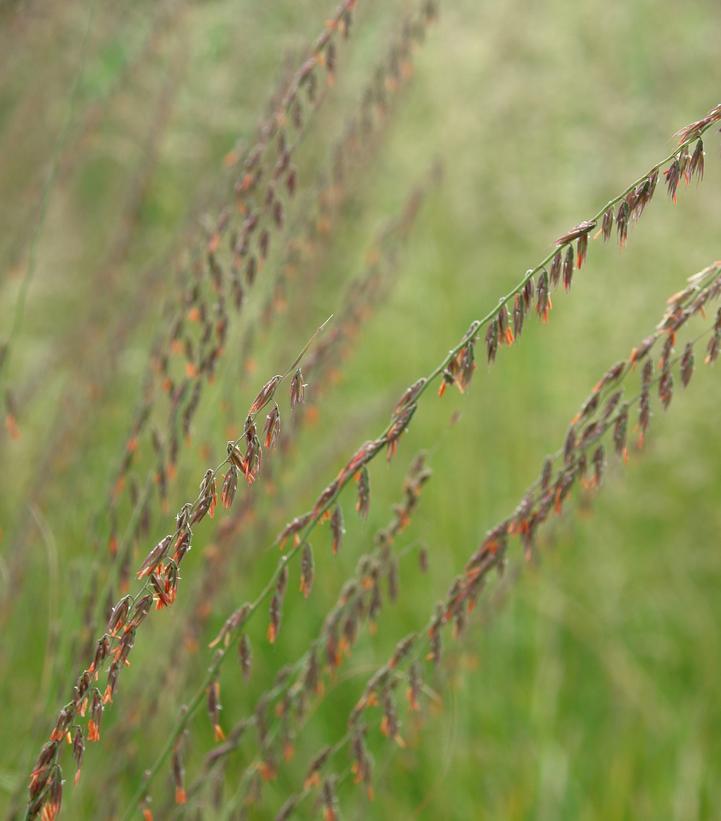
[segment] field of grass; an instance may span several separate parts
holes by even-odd
[[[442,167],[388,273],[387,289],[318,395],[308,380],[313,417],[247,493],[259,496],[254,515],[236,535],[194,644],[175,648],[179,626],[195,619],[191,595],[218,542],[224,516],[199,524],[174,607],[152,613],[142,627],[97,744],[89,744],[78,786],[67,754],[62,818],[120,818],[213,658],[209,644],[229,613],[259,592],[278,561],[275,533],[309,506],[360,444],[382,432],[399,394],[425,373],[550,250],[556,237],[592,214],[674,149],[676,131],[717,105],[721,8],[710,0],[688,3],[441,0],[439,18],[414,54],[414,74],[395,96],[379,136],[358,151],[349,194],[313,265],[286,282],[283,311],[270,322],[264,315],[285,240],[281,239],[232,325],[214,382],[206,388],[168,491],[168,511],[155,501],[148,533],[133,552],[133,569],[173,524],[173,512],[194,495],[205,468],[225,458],[225,441],[241,433],[246,409],[267,377],[285,370],[318,325],[341,309],[348,282],[366,269],[377,236],[437,160]],[[0,343],[24,303],[0,382],[13,396],[20,436],[0,435],[0,810],[24,818],[27,775],[82,667],[77,653],[86,636],[85,596],[95,572],[104,573],[110,524],[105,503],[140,396],[151,344],[166,326],[162,308],[182,277],[182,250],[194,247],[237,176],[227,154],[250,143],[278,80],[297,64],[333,9],[331,0],[236,0],[53,4],[29,0],[0,9]],[[604,485],[591,499],[579,493],[540,535],[537,559],[527,563],[514,543],[505,579],[492,584],[429,686],[420,716],[401,713],[403,748],[371,728],[375,797],[345,779],[338,785],[339,817],[385,819],[706,819],[721,815],[721,602],[719,365],[698,372],[665,413],[657,401],[645,447],[626,464],[610,458]],[[234,658],[222,669],[222,723],[226,729],[252,710],[281,667],[302,653],[402,494],[402,480],[414,455],[424,449],[433,474],[397,547],[425,545],[431,570],[422,575],[412,554],[400,561],[400,595],[382,608],[375,631],[362,628],[352,654],[326,683],[325,696],[298,732],[291,761],[282,761],[246,817],[268,819],[302,783],[312,755],[344,734],[347,717],[367,680],[407,632],[421,628],[487,530],[513,512],[599,376],[655,328],[668,296],[684,287],[686,278],[720,258],[721,140],[716,125],[707,134],[704,183],[682,184],[674,206],[663,183],[624,248],[595,239],[570,291],[556,290],[548,324],[529,316],[522,338],[488,367],[482,336],[469,391],[424,396],[394,460],[373,462],[369,517],[356,518],[352,490],[342,496],[347,533],[334,558],[326,524],[313,535],[317,581],[305,601],[293,567],[278,641],[266,640],[267,605],[250,627],[254,671],[247,682]],[[298,197],[286,217],[286,235],[298,231],[361,92],[413,2],[359,0],[350,38],[339,45],[337,75],[297,151]],[[171,765],[163,766],[150,791],[156,818],[222,818],[243,804],[241,776],[258,754],[257,736],[250,731],[226,766],[223,811],[208,792],[173,809]],[[204,705],[190,723],[185,762],[189,784],[215,741]],[[317,817],[321,809],[313,796],[297,809],[298,817]],[[117,511],[121,533],[130,514],[127,502]],[[174,672],[159,679],[174,649]]]

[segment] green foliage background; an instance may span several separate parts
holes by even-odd
[[[226,189],[223,158],[238,138],[249,139],[287,54],[298,56],[332,10],[330,0],[62,3],[28,2],[0,10],[0,321],[9,325],[28,249],[36,241],[37,263],[21,332],[14,346],[6,383],[21,384],[33,373],[41,386],[21,412],[21,439],[0,443],[0,596],[14,599],[0,640],[0,807],[8,805],[77,673],[62,655],[45,652],[80,629],[93,514],[101,503],[136,401],[150,342],[159,326],[160,300],[143,275],[190,226],[189,215]],[[382,430],[394,400],[410,382],[431,369],[461,334],[547,252],[553,239],[599,207],[673,148],[672,133],[719,102],[718,48],[721,14],[715,2],[547,2],[444,2],[378,153],[365,170],[335,234],[314,300],[287,314],[256,341],[257,374],[249,379],[231,348],[195,422],[193,445],[170,492],[173,506],[186,500],[207,465],[200,447],[222,456],[226,435],[220,400],[232,396],[241,409],[338,304],[344,283],[362,268],[368,242],[436,156],[446,170],[403,250],[391,295],[368,323],[320,408],[319,423],[301,435],[295,459],[279,480],[281,494],[260,507],[265,538],[238,539],[232,577],[214,604],[209,640],[229,611],[259,589],[277,558],[266,546],[286,519],[306,509],[356,445]],[[539,566],[527,566],[502,605],[475,622],[434,686],[442,700],[400,751],[374,737],[377,797],[371,804],[350,784],[340,790],[343,817],[453,819],[711,818],[717,816],[721,778],[721,609],[719,388],[716,370],[702,370],[666,413],[655,413],[647,448],[624,469],[616,465],[590,511],[573,506],[547,536]],[[403,542],[421,540],[430,548],[431,574],[422,577],[412,561],[402,567],[400,600],[384,609],[375,636],[365,635],[298,741],[296,754],[250,816],[267,819],[300,783],[311,754],[343,733],[347,713],[367,677],[404,633],[422,625],[484,532],[513,509],[598,376],[655,326],[667,296],[719,255],[721,151],[716,130],[707,139],[707,176],[702,186],[683,187],[675,208],[660,189],[623,251],[595,242],[570,294],[556,293],[550,324],[528,323],[522,339],[490,369],[481,362],[469,392],[423,403],[394,463],[374,465],[371,516],[358,522],[346,498],[347,541],[340,556],[331,558],[325,531],[315,539],[318,585],[304,603],[293,574],[280,641],[268,647],[260,618],[254,629],[255,674],[247,686],[235,668],[223,673],[224,724],[244,714],[281,665],[313,636],[358,556],[388,519],[411,455],[427,447],[434,474]],[[159,716],[120,753],[104,743],[90,747],[80,786],[66,791],[66,818],[106,818],[120,810],[166,738],[180,703],[162,698]],[[339,78],[302,149],[299,165],[319,168],[407,2],[361,0],[351,40],[340,56]],[[182,587],[178,605],[145,624],[105,725],[107,734],[137,706],[126,699],[160,663],[184,604]],[[148,176],[126,252],[111,266],[108,257],[149,150]],[[83,64],[65,143],[42,225],[34,209]],[[144,311],[127,339],[110,351],[108,328],[141,305]],[[204,714],[194,722],[189,774],[212,741]],[[25,572],[18,590],[3,583],[19,549]],[[184,566],[185,578],[200,570],[207,529]],[[210,655],[203,647],[185,661],[198,682]],[[228,789],[254,748],[250,740],[229,770]],[[88,389],[108,366],[114,374],[98,397]],[[260,283],[240,324],[259,310],[264,286]],[[100,109],[96,124],[77,140],[86,112]],[[158,809],[170,788],[169,773],[154,788]],[[171,89],[167,120],[158,123],[159,100]],[[169,268],[161,292],[175,283]],[[156,40],[142,57],[148,31]],[[315,817],[311,801],[300,814]]]

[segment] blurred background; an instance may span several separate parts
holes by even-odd
[[[592,213],[674,149],[674,132],[718,103],[719,4],[654,2],[441,2],[439,19],[413,53],[414,72],[393,95],[374,140],[353,146],[346,193],[310,262],[280,284],[275,275],[333,165],[335,145],[413,2],[359,0],[349,40],[339,43],[337,75],[297,149],[298,194],[240,315],[232,315],[224,353],[203,395],[167,490],[168,510],[155,501],[146,536],[133,545],[133,567],[172,524],[172,512],[194,494],[204,470],[225,456],[225,441],[242,429],[245,410],[267,377],[286,369],[311,333],[333,312],[341,316],[349,282],[366,271],[380,235],[436,160],[443,166],[404,241],[398,243],[382,296],[318,391],[307,381],[312,417],[249,493],[258,497],[252,519],[234,537],[195,641],[177,645],[178,626],[196,618],[192,593],[216,551],[222,515],[199,528],[175,606],[148,618],[103,724],[103,740],[89,748],[78,787],[66,771],[65,818],[116,818],[164,744],[181,704],[195,692],[211,657],[207,646],[230,611],[259,591],[278,558],[271,541],[285,522],[307,508],[358,445],[383,431],[391,408],[407,385],[432,370],[462,334],[550,250],[556,237]],[[151,346],[167,324],[164,306],[188,268],[187,250],[201,247],[239,172],[233,161],[252,141],[272,96],[334,11],[331,0],[66,2],[29,0],[0,7],[0,339],[12,335],[1,377],[8,423],[0,435],[0,808],[17,807],[30,766],[81,668],[88,591],[106,571],[109,534],[125,531],[132,504],[126,498],[111,516],[106,505],[143,391]],[[721,798],[721,606],[719,397],[716,370],[707,369],[664,412],[656,411],[644,453],[613,467],[592,506],[572,504],[541,540],[540,562],[525,567],[514,547],[520,578],[450,652],[422,722],[407,721],[404,750],[374,734],[376,799],[346,781],[338,789],[343,818],[712,818]],[[302,652],[402,494],[402,479],[415,453],[425,448],[433,475],[398,546],[426,545],[431,571],[424,576],[413,557],[401,559],[399,598],[383,608],[375,633],[365,631],[295,741],[296,754],[267,785],[248,817],[269,819],[302,781],[312,754],[344,733],[347,715],[367,679],[406,632],[422,627],[485,531],[512,512],[597,378],[654,327],[670,294],[719,255],[721,155],[717,130],[709,131],[704,184],[683,186],[675,208],[661,188],[623,250],[595,241],[569,295],[558,291],[548,325],[529,320],[521,340],[489,369],[482,355],[469,393],[425,398],[393,462],[373,463],[371,514],[357,520],[351,496],[343,496],[347,532],[343,550],[333,558],[325,529],[315,537],[317,584],[304,602],[293,571],[279,642],[267,644],[264,613],[251,628],[255,671],[247,684],[233,662],[221,676],[224,726],[247,714],[284,664]],[[213,741],[203,708],[192,725],[186,761],[190,781]],[[171,817],[172,774],[167,766],[152,787],[156,817]],[[227,767],[226,794],[231,795],[256,750],[250,737]],[[219,817],[205,793],[177,817]],[[146,446],[133,467],[141,477],[154,469],[153,449]],[[171,653],[178,675],[158,685]],[[309,800],[298,815],[315,818],[319,809]]]

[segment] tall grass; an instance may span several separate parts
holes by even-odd
[[[565,578],[549,556],[577,526],[566,511],[589,512],[607,471],[607,451],[630,463],[648,446],[652,418],[691,383],[697,361],[713,364],[721,347],[721,270],[713,262],[670,297],[660,322],[602,374],[567,426],[561,401],[544,408],[546,377],[572,389],[593,375],[617,315],[635,334],[647,316],[634,302],[642,292],[649,303],[679,267],[673,259],[655,282],[647,267],[624,282],[600,282],[599,272],[624,265],[630,249],[608,266],[612,236],[624,249],[662,186],[678,209],[664,226],[685,225],[686,185],[704,178],[706,158],[714,155],[721,104],[677,132],[673,149],[629,184],[625,159],[594,143],[603,179],[600,202],[566,231],[538,255],[537,213],[565,220],[568,201],[548,177],[534,206],[506,209],[501,190],[465,201],[461,221],[485,227],[495,210],[501,236],[487,239],[473,227],[465,241],[477,256],[451,286],[443,259],[454,252],[447,234],[424,260],[428,219],[448,226],[459,187],[454,146],[467,127],[449,118],[431,142],[451,175],[450,192],[422,138],[417,149],[404,132],[402,160],[384,164],[423,41],[438,58],[449,45],[429,27],[439,14],[436,3],[420,2],[403,9],[345,0],[327,16],[308,15],[313,40],[276,67],[257,126],[225,142],[223,176],[197,197],[207,203],[193,226],[177,230],[164,263],[118,306],[118,326],[99,337],[97,363],[108,368],[87,380],[94,397],[57,444],[54,430],[33,442],[33,412],[43,391],[43,357],[24,352],[22,326],[11,326],[2,375],[8,382],[5,452],[19,467],[10,493],[1,617],[19,658],[21,608],[37,589],[37,556],[25,549],[38,529],[51,566],[49,626],[27,748],[19,744],[6,779],[11,816],[56,818],[64,805],[71,817],[287,817],[318,810],[328,819],[368,809],[352,782],[390,812],[441,811],[455,782],[422,786],[434,733],[457,727],[447,712],[439,730],[438,713],[473,674],[462,665],[474,652],[469,624],[496,612],[500,596],[518,600],[539,577]],[[101,101],[90,104],[50,161],[51,180],[62,159],[59,192],[45,186],[43,213],[82,170],[88,138],[158,48],[169,60],[146,142],[100,276],[109,289],[89,288],[88,311],[103,317],[126,272],[146,269],[133,254],[154,180],[162,176],[162,131],[172,136],[175,108],[182,107],[183,47],[204,15],[186,4],[167,4]],[[509,483],[508,501],[527,465],[517,454],[558,437],[561,443],[501,522],[486,529],[499,483]],[[68,554],[43,511],[80,523],[84,542]],[[383,775],[394,748],[405,758],[409,799],[400,800]],[[7,303],[23,316],[37,265],[32,252]],[[500,139],[496,172],[508,187],[525,183]],[[85,334],[65,332],[53,361],[84,355]],[[423,266],[436,270],[433,303],[412,305]],[[499,808],[491,794],[464,797],[457,817]],[[398,458],[417,449],[389,519],[383,508],[396,494]],[[506,47],[504,17],[488,44],[488,66],[494,66]],[[499,278],[485,244],[520,246],[503,261]],[[71,459],[93,476],[93,492],[82,499]],[[107,435],[95,458],[94,415],[107,414]],[[488,94],[497,136],[507,103]],[[672,244],[680,260],[697,252],[691,237]],[[503,415],[518,420],[514,441],[502,441]],[[615,496],[603,510],[602,522],[627,510]],[[425,373],[400,393],[396,386],[418,367]],[[511,674],[493,703],[513,698]],[[70,405],[77,397],[72,381],[58,394]],[[14,263],[26,253],[22,237],[7,259]],[[641,681],[626,658],[623,681]],[[535,370],[519,373],[517,348]],[[476,549],[466,549],[478,527],[486,531]],[[387,318],[395,299],[412,309]],[[459,641],[451,652],[445,637],[450,630]],[[658,440],[674,436],[662,422]],[[132,358],[134,379],[123,376]]]

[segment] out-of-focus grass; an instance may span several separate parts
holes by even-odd
[[[420,728],[404,727],[410,745],[403,751],[376,742],[377,799],[369,804],[350,786],[340,792],[345,814],[378,818],[713,818],[719,797],[721,717],[716,693],[721,667],[718,596],[719,468],[717,373],[703,369],[665,415],[657,411],[644,457],[612,471],[589,516],[569,509],[537,567],[526,567],[501,608],[476,625],[444,674],[441,705]],[[360,266],[368,240],[435,155],[446,172],[404,250],[393,293],[364,330],[336,388],[325,397],[318,426],[301,436],[300,453],[326,454],[325,471],[308,474],[302,455],[288,478],[286,517],[267,504],[268,532],[305,507],[353,446],[382,429],[389,404],[412,380],[431,369],[475,317],[485,313],[547,250],[553,238],[597,208],[672,149],[672,132],[717,103],[719,9],[710,1],[679,8],[671,3],[463,2],[447,5],[419,58],[416,76],[389,131],[387,143],[359,186],[324,270],[326,284],[307,316],[287,316],[288,338],[269,333],[258,355],[258,374],[273,373],[338,303],[343,284]],[[107,343],[102,325],[82,334],[88,315],[120,317],[144,286],[141,273],[174,239],[200,187],[201,202],[224,184],[221,160],[239,135],[250,135],[286,52],[296,53],[330,10],[309,2],[266,3],[175,4],[165,37],[134,75],[120,78],[152,21],[148,4],[135,3],[127,20],[100,8],[89,44],[75,124],[95,101],[109,94],[108,111],[81,150],[73,173],[58,181],[39,240],[38,268],[9,376],[12,385],[40,367],[44,385],[24,412],[20,442],[3,445],[0,502],[4,566],[21,531],[27,571],[2,642],[0,801],[7,799],[77,672],[60,667],[41,689],[48,624],[48,548],[26,507],[27,481],[46,455],[41,449],[56,425],[67,422],[54,400],[73,379],[85,393],[84,361]],[[382,614],[377,635],[363,639],[326,703],[298,739],[296,757],[266,789],[265,818],[299,782],[314,749],[340,735],[358,687],[402,634],[423,624],[466,556],[488,527],[511,511],[597,377],[655,324],[667,295],[718,255],[719,143],[715,132],[707,140],[707,179],[683,191],[675,209],[661,190],[623,251],[596,243],[569,296],[558,292],[548,327],[529,321],[521,341],[490,369],[481,363],[468,396],[423,404],[394,464],[373,469],[373,508],[367,524],[348,519],[347,548],[334,562],[317,538],[318,585],[307,604],[291,593],[279,646],[270,649],[255,630],[256,679],[246,688],[235,669],[223,676],[224,722],[244,714],[281,664],[313,634],[359,554],[387,519],[406,464],[418,447],[429,448],[434,474],[406,539],[422,539],[430,547],[432,575],[402,568],[402,595]],[[58,25],[23,25],[11,50],[1,100],[3,259],[8,263],[52,149],[77,64],[77,39],[88,5],[44,10]],[[60,630],[73,632],[80,624],[90,516],[97,507],[127,426],[160,308],[158,299],[119,351],[108,388],[76,422],[84,428],[38,510],[58,549]],[[118,762],[108,747],[90,748],[81,785],[67,794],[67,818],[106,817],[129,793],[161,745],[179,704],[162,702],[151,733],[134,737],[131,757]],[[361,11],[337,90],[303,151],[308,164],[321,160],[403,4],[375,1]],[[176,53],[182,54],[171,111],[130,248],[105,298],[103,259],[117,229],[118,206],[139,163],[155,100]],[[197,442],[223,451],[220,398],[237,391],[239,408],[255,393],[230,353],[198,422]],[[162,613],[139,642],[106,725],[121,721],[129,706],[123,698],[162,657],[175,613]],[[220,600],[208,637],[231,607],[256,592],[276,557],[239,540],[237,577]],[[195,447],[171,498],[181,504],[206,465]],[[10,316],[18,274],[2,278],[2,317]],[[203,715],[194,726],[196,760],[211,734]],[[203,649],[188,661],[198,681],[208,658]],[[57,361],[52,353],[73,332],[78,342]],[[200,568],[200,548],[188,558],[187,578]],[[463,417],[450,431],[447,422],[457,408]],[[23,42],[43,57],[29,63]],[[159,779],[158,802],[163,802],[167,779]],[[112,781],[101,800],[96,786]]]

